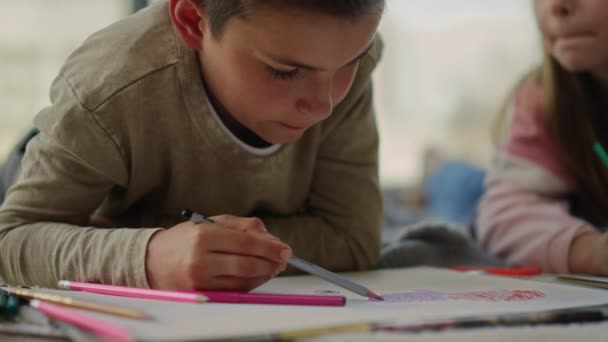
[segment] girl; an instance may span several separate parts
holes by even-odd
[[[512,262],[540,266],[546,272],[608,274],[608,235],[601,233],[608,222],[608,163],[602,157],[603,148],[608,146],[608,23],[608,3],[604,0],[534,0],[534,8],[542,35],[545,55],[543,66],[524,81],[516,93],[511,123],[493,169],[486,180],[487,190],[480,205],[477,229],[482,246]]]

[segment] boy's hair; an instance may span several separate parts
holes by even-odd
[[[542,88],[545,95],[545,110],[550,128],[554,138],[561,148],[566,166],[576,183],[576,191],[574,195],[576,203],[580,203],[588,215],[593,219],[593,223],[604,226],[608,225],[608,168],[594,150],[594,144],[599,143],[608,149],[608,99],[606,99],[602,85],[587,72],[570,72],[563,68],[556,59],[546,52],[541,76]]]
[[[363,15],[374,13],[380,13],[384,10],[385,0],[199,0],[200,5],[205,9],[209,17],[211,30],[216,39],[220,38],[226,23],[231,17],[247,17],[257,8],[264,6],[295,8],[317,12],[343,18],[355,19]]]

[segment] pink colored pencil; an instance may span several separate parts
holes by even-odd
[[[52,318],[72,324],[78,327],[91,332],[101,337],[106,337],[114,341],[133,341],[131,334],[124,328],[105,321],[94,318],[75,310],[66,308],[61,306],[34,299],[30,301],[30,306],[38,310],[48,316]]]
[[[189,291],[187,292],[200,293],[207,297],[210,303],[237,303],[260,304],[289,305],[333,306],[344,306],[346,301],[345,296],[325,295],[311,295],[289,294],[259,293],[247,293],[227,291]]]
[[[203,303],[207,301],[207,297],[200,294],[149,289],[137,288],[109,285],[61,280],[58,284],[59,288],[102,294],[126,297],[161,300],[178,302],[195,303]]]

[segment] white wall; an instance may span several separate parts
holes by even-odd
[[[428,146],[437,146],[450,157],[469,160],[482,166],[488,164],[492,150],[490,140],[490,123],[515,82],[540,60],[539,40],[529,0],[390,0],[381,28],[386,45],[384,58],[375,75],[377,93],[376,98],[382,137],[381,160],[381,173],[384,184],[406,183],[415,180],[420,173],[422,153]]]
[[[0,0],[0,156],[2,160],[22,133],[30,128],[33,117],[42,108],[49,103],[48,94],[50,85],[64,61],[72,50],[78,47],[87,36],[127,14],[130,8],[127,0],[106,0],[102,1],[84,0]]]
[[[382,138],[381,159],[381,174],[384,184],[400,184],[414,181],[419,173],[421,152],[430,145],[437,146],[452,157],[466,158],[483,165],[487,163],[491,151],[488,126],[506,92],[521,74],[539,60],[538,39],[528,0],[388,0],[388,7],[381,29],[386,45],[384,57],[375,75],[377,109]],[[0,158],[4,157],[21,134],[30,127],[33,116],[48,103],[48,88],[64,60],[88,35],[127,14],[131,6],[127,0],[18,0],[0,0]]]

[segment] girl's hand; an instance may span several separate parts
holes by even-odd
[[[582,274],[608,275],[608,233],[601,234],[597,232],[582,234],[574,240],[570,247],[568,258],[569,273]]]
[[[146,259],[146,272],[150,286],[157,289],[183,289],[230,290],[249,291],[259,286],[284,270],[288,259],[293,255],[289,246],[267,232],[262,221],[256,218],[244,218],[226,215],[210,218],[216,222],[197,224],[190,222],[181,223],[168,230],[160,231],[153,235],[148,244]]]

